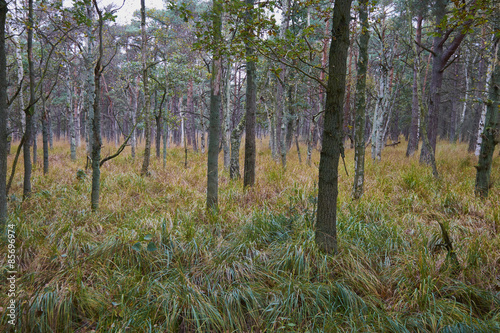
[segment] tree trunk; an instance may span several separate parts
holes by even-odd
[[[144,107],[145,129],[144,127],[145,135],[145,149],[144,158],[141,170],[141,175],[148,175],[149,166],[150,162],[151,138],[150,117],[150,93],[148,83],[147,51],[146,19],[145,6],[145,0],[141,0],[141,32],[142,40],[141,44],[142,64],[142,74],[144,94]]]
[[[477,171],[475,189],[476,195],[483,197],[487,197],[489,192],[492,161],[495,147],[500,141],[499,113],[500,105],[500,67],[499,63],[500,57],[500,37],[497,36],[493,45],[494,55],[493,69],[490,81],[486,116],[484,130],[481,136],[482,138],[478,164],[476,167]],[[498,31],[500,29],[500,25],[497,20],[495,29]]]
[[[23,64],[22,49],[21,45],[20,38],[22,31],[19,30],[16,24],[12,24],[12,40],[15,46],[15,55],[17,67],[17,84],[20,89],[18,97],[19,105],[21,112],[21,129],[19,137],[23,135],[23,131],[26,126],[26,119],[24,97],[23,88],[24,68]],[[24,21],[24,17],[18,17],[18,13],[22,11],[17,7],[17,0],[14,0],[14,12],[12,13],[15,18],[20,21]]]
[[[231,134],[231,148],[230,171],[230,179],[240,179],[239,155],[241,140],[243,129],[245,125],[246,121],[246,114],[242,116],[242,118],[238,124],[233,130]]]
[[[43,173],[46,174],[49,172],[49,132],[48,115],[48,111],[46,105],[46,100],[42,91],[42,131],[43,153]]]
[[[346,74],[346,63],[349,44],[349,27],[351,0],[337,0],[334,5],[333,14],[332,37],[329,56],[329,72],[325,110],[323,139],[319,169],[318,196],[317,218],[315,239],[318,247],[328,253],[337,253],[336,215],[338,191],[338,167],[340,156],[343,152],[342,139],[342,132],[343,104],[345,92]]]
[[[478,132],[476,136],[475,153],[476,156],[479,156],[481,148],[483,136],[482,136],[485,126],[487,109],[487,105],[488,101],[481,103],[481,109],[482,109],[478,126]],[[490,63],[488,67],[486,83],[486,86],[489,87],[493,69],[493,63]]]
[[[231,120],[230,99],[230,83],[231,63],[228,58],[227,67],[227,71],[225,79],[225,88],[226,88],[224,113],[223,120],[224,130],[222,136],[223,159],[224,165],[224,170],[229,170],[230,162],[230,151],[231,131],[230,124]]]
[[[483,102],[485,100],[485,96],[484,89],[485,91],[486,74],[487,62],[485,57],[486,43],[484,33],[484,27],[483,30],[483,34],[481,42],[480,59],[478,73],[478,80],[476,88],[476,98],[477,102],[474,108],[474,114],[470,138],[469,136],[469,141],[468,152],[475,152],[478,139],[483,130],[480,127],[481,119],[484,115],[485,106]]]
[[[91,155],[93,147],[93,134],[92,129],[93,127],[95,90],[95,80],[94,75],[92,49],[94,36],[93,35],[93,26],[92,22],[93,14],[92,6],[90,3],[86,3],[86,17],[90,24],[89,23],[86,30],[87,38],[87,44],[84,55],[85,75],[86,82],[85,83],[84,107],[86,111],[87,120],[86,123],[87,127],[86,132],[87,155]]]
[[[311,166],[312,153],[314,140],[314,134],[316,130],[317,123],[317,119],[312,114],[311,119],[311,124],[307,142],[307,155],[306,162],[308,166]]]
[[[68,117],[70,137],[70,152],[71,160],[74,161],[76,160],[76,136],[75,119],[75,115],[76,111],[73,111],[73,104],[75,109],[77,108],[77,102],[72,100],[76,98],[76,90],[73,96],[71,89],[68,82],[68,96],[67,100],[68,108]],[[71,76],[68,70],[68,78]]]
[[[221,73],[221,57],[220,50],[217,48],[215,49],[212,61],[210,108],[209,140],[208,145],[207,172],[207,209],[214,211],[218,211],[218,163],[219,141],[220,127]],[[213,25],[214,43],[217,45],[221,40],[221,27],[222,5],[220,0],[213,0]]]
[[[98,7],[97,0],[93,0],[94,6],[98,16],[98,25],[99,51],[97,60],[94,71],[94,93],[92,127],[93,138],[92,139],[92,152],[91,156],[92,164],[91,207],[92,211],[98,210],[99,206],[100,180],[100,158],[102,142],[101,135],[101,106],[100,108],[101,93],[100,80],[102,72],[102,64],[101,64],[104,51],[103,48],[103,20],[102,13]]]
[[[364,136],[365,132],[366,106],[366,77],[368,62],[368,45],[370,36],[369,33],[368,10],[368,0],[363,0],[360,2],[359,11],[360,22],[362,29],[359,44],[358,75],[356,83],[356,93],[357,99],[356,103],[355,128],[355,154],[354,158],[355,164],[355,170],[353,190],[353,195],[354,199],[358,199],[363,195],[364,179],[365,145],[365,140]]]
[[[431,159],[435,156],[439,115],[441,96],[441,89],[444,71],[447,66],[448,61],[458,48],[465,37],[473,20],[466,21],[462,26],[457,27],[457,33],[446,49],[444,48],[444,44],[452,33],[443,33],[443,20],[446,14],[447,0],[437,0],[434,6],[435,16],[435,36],[433,42],[433,59],[432,74],[430,88],[429,110],[427,118],[428,125],[427,130],[429,143],[432,153],[428,150],[426,144],[422,148],[420,158],[420,163],[432,163]]]
[[[411,123],[407,149],[406,153],[406,157],[413,156],[418,149],[419,141],[419,126],[420,120],[418,101],[417,74],[418,70],[416,58],[420,57],[419,53],[419,49],[417,45],[417,54],[414,55],[415,59],[413,65],[413,81],[412,104]],[[417,19],[416,36],[416,42],[421,45],[421,40],[422,24],[423,18],[420,14]],[[413,22],[408,22],[411,24]]]
[[[35,76],[33,60],[33,27],[34,23],[33,16],[33,0],[29,0],[28,3],[29,8],[28,15],[28,21],[27,25],[28,37],[27,43],[29,75],[29,88],[30,92],[29,107],[25,110],[26,116],[25,143],[23,148],[24,164],[24,174],[23,197],[25,199],[31,195],[31,179],[32,165],[30,151],[32,144],[33,119],[35,112]]]
[[[254,51],[247,40],[246,45],[246,58],[247,79],[246,94],[246,110],[245,133],[245,145],[244,168],[244,187],[251,186],[255,184],[256,145],[255,136],[255,131],[256,95],[256,68],[254,60]],[[247,26],[252,26],[254,18],[253,12],[254,0],[246,0],[247,10],[245,19]]]
[[[6,50],[5,45],[6,18],[8,10],[7,4],[5,0],[0,0],[0,234],[4,234],[6,224],[8,215],[6,186],[7,176],[8,135],[7,128],[8,110],[7,101],[7,86],[8,88],[7,75]]]

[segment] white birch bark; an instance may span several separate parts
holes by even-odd
[[[484,128],[486,117],[487,107],[487,103],[483,103],[483,107],[481,111],[481,116],[478,128],[477,138],[475,151],[475,155],[478,156],[480,152],[482,140],[482,135]],[[493,71],[493,66],[491,61],[488,66],[487,73],[487,79],[485,87],[485,91],[489,91],[489,88]]]

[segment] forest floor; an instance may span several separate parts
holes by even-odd
[[[476,157],[467,153],[465,145],[441,142],[438,146],[437,163],[441,178],[435,181],[429,167],[419,165],[417,156],[405,158],[406,144],[384,148],[381,162],[372,162],[367,149],[365,195],[358,201],[352,201],[353,150],[346,151],[347,176],[341,165],[338,211],[339,254],[323,255],[314,244],[314,229],[319,153],[314,153],[312,167],[298,161],[296,150],[290,150],[286,172],[273,160],[265,142],[258,145],[256,187],[243,191],[241,180],[231,182],[227,171],[219,173],[219,215],[205,212],[206,155],[190,151],[186,169],[182,148],[169,148],[166,166],[153,156],[150,176],[140,177],[141,156],[133,160],[128,149],[102,167],[100,210],[96,214],[90,211],[90,173],[77,172],[85,167],[84,148],[78,150],[78,161],[70,161],[68,144],[58,142],[50,154],[50,174],[42,175],[41,154],[33,175],[33,196],[22,203],[22,158],[10,193],[10,221],[16,225],[17,275],[17,327],[19,332],[407,332],[499,332],[500,325],[500,157],[495,154],[492,178],[494,182],[487,200],[476,199],[474,192]],[[0,331],[7,331],[8,275],[5,268],[0,272]],[[460,266],[453,265],[449,258],[438,221],[449,231]],[[0,245],[0,264],[6,267],[7,245]],[[114,152],[114,146],[106,145],[103,156]]]

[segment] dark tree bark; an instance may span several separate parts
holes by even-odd
[[[32,168],[31,153],[33,125],[33,119],[35,112],[35,77],[33,59],[33,26],[34,22],[33,17],[33,0],[29,0],[28,5],[29,6],[28,13],[28,21],[27,28],[28,36],[27,45],[28,57],[29,79],[29,85],[30,95],[28,108],[25,110],[26,116],[25,143],[23,148],[24,164],[24,176],[23,195],[23,199],[28,198],[31,194],[32,189],[31,186],[31,178]]]
[[[418,62],[416,60],[417,57],[419,57],[419,48],[417,45],[417,54],[413,55],[415,56],[413,67],[413,82],[412,105],[411,122],[407,148],[406,155],[408,157],[412,156],[418,150],[419,140],[419,122],[420,117],[419,113],[417,79],[417,73],[419,69],[417,66]],[[421,40],[422,24],[423,18],[420,14],[417,19],[416,36],[416,42],[421,45]]]
[[[368,45],[370,36],[369,33],[368,10],[368,0],[361,0],[359,6],[359,13],[362,29],[359,44],[358,75],[356,86],[356,94],[357,98],[356,102],[355,127],[355,171],[353,189],[353,198],[358,199],[363,195],[364,179],[365,145],[365,140],[364,136],[365,130],[366,108],[366,77],[368,62]]]
[[[475,189],[476,195],[483,197],[487,197],[489,192],[492,161],[495,147],[500,142],[499,112],[500,114],[500,66],[499,62],[500,56],[500,37],[497,35],[494,45],[494,59],[495,63],[490,82],[486,116],[480,151],[478,164],[476,167],[477,171]],[[500,30],[500,21],[497,17],[496,27],[496,31]]]
[[[100,108],[101,92],[100,81],[102,73],[102,63],[101,65],[104,50],[103,49],[103,18],[102,13],[97,4],[97,0],[93,0],[94,6],[98,16],[98,35],[99,43],[98,47],[99,49],[98,58],[94,70],[94,95],[93,106],[92,129],[92,133],[93,137],[92,142],[92,151],[91,155],[92,163],[92,179],[91,202],[91,207],[92,211],[96,211],[99,207],[100,179],[100,161],[102,141],[101,134],[101,106]]]
[[[218,209],[218,158],[219,148],[220,126],[220,111],[221,93],[220,89],[221,83],[221,55],[217,44],[221,41],[221,24],[222,6],[219,0],[213,0],[213,29],[215,49],[212,61],[210,107],[209,140],[208,145],[207,170],[207,209],[217,211]]]
[[[428,117],[428,129],[427,133],[429,142],[433,153],[435,154],[437,138],[439,113],[440,109],[441,95],[441,90],[444,70],[446,69],[449,60],[456,51],[465,37],[468,29],[473,21],[466,21],[462,26],[449,28],[447,31],[443,31],[442,25],[443,19],[446,13],[447,0],[437,0],[434,6],[435,16],[435,31],[436,35],[433,41],[433,62],[430,89],[430,95]],[[420,162],[431,163],[431,155],[427,145],[423,145],[420,157]],[[444,46],[445,43],[454,31],[456,27],[458,31],[446,49]]]
[[[255,136],[255,131],[256,95],[256,71],[254,59],[254,52],[248,41],[246,44],[246,54],[247,60],[246,64],[247,74],[246,101],[245,147],[244,168],[244,187],[253,186],[255,182],[256,147]],[[251,26],[253,22],[253,12],[254,0],[246,0],[247,8],[246,22],[247,26]]]
[[[319,248],[328,253],[337,253],[336,215],[338,191],[338,167],[340,155],[344,153],[342,144],[343,134],[342,128],[343,124],[343,104],[345,92],[346,74],[346,63],[349,44],[349,27],[351,0],[336,0],[334,6],[333,13],[332,36],[329,55],[329,73],[325,111],[323,138],[319,169],[318,196],[317,218],[315,239]]]
[[[7,93],[7,79],[5,39],[6,21],[6,17],[8,10],[7,4],[5,0],[0,0],[0,234],[3,234],[8,215],[7,206],[7,195],[6,191],[7,171],[8,140],[7,123],[8,116]]]

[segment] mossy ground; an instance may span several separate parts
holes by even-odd
[[[500,331],[500,158],[495,154],[490,197],[484,201],[474,196],[476,156],[466,154],[466,145],[442,143],[438,146],[437,163],[442,179],[433,179],[430,168],[418,164],[418,156],[406,159],[404,145],[384,149],[381,163],[367,157],[365,194],[360,201],[352,201],[353,150],[346,151],[348,177],[340,166],[338,230],[340,252],[336,256],[319,253],[314,242],[314,229],[319,153],[314,153],[312,167],[299,163],[295,149],[289,152],[286,172],[273,159],[264,141],[258,146],[256,187],[243,191],[241,181],[231,181],[227,172],[221,172],[219,178],[219,215],[208,214],[205,209],[206,155],[189,151],[189,167],[184,169],[182,148],[169,148],[166,167],[153,157],[150,177],[140,177],[141,156],[133,160],[128,150],[102,167],[100,210],[94,214],[90,210],[90,171],[80,180],[76,173],[85,166],[84,148],[79,150],[76,163],[69,160],[69,146],[58,142],[50,155],[50,173],[43,176],[40,160],[33,173],[33,196],[22,203],[22,167],[17,171],[10,197],[10,222],[16,224],[16,244],[18,257],[17,302],[17,327],[20,332],[416,332],[491,332]],[[458,272],[449,262],[437,221],[447,224],[461,266]],[[8,329],[6,313],[7,283],[0,284],[0,328]],[[6,261],[6,245],[2,243],[0,261],[4,268]],[[114,146],[106,145],[102,155],[114,152]],[[3,268],[0,279],[6,282],[7,272]]]

